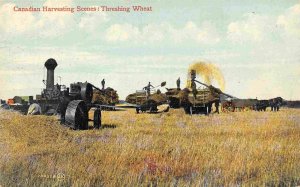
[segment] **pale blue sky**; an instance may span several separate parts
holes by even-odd
[[[78,0],[16,1],[0,1],[0,79],[2,87],[0,91],[0,98],[8,98],[18,95],[34,95],[39,93],[44,86],[41,82],[45,75],[43,64],[49,58],[55,58],[59,65],[56,70],[56,82],[58,76],[62,76],[62,83],[68,85],[72,82],[87,81],[99,86],[102,78],[106,78],[107,85],[117,89],[122,98],[134,91],[143,87],[149,81],[158,84],[163,81],[167,81],[167,87],[175,87],[175,81],[179,76],[185,81],[188,66],[195,61],[202,60],[208,61],[219,67],[223,73],[226,83],[226,92],[241,98],[266,98],[281,96],[287,99],[299,99],[300,88],[298,88],[300,75],[300,1],[289,0],[273,1],[269,0],[261,1],[218,1],[204,0],[196,2],[191,0],[183,1],[136,0],[82,1]],[[14,6],[23,7],[33,6],[39,7],[48,5],[53,7],[72,6],[130,6],[135,5],[152,6],[153,12],[138,13],[133,11],[129,13],[123,12],[62,13],[21,13],[12,11]]]

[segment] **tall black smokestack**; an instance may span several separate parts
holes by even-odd
[[[57,62],[53,59],[52,58],[48,59],[45,63],[45,67],[47,68],[47,76],[46,89],[53,89],[54,87],[54,69],[56,68],[57,64]]]

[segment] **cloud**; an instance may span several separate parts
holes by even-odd
[[[279,16],[277,20],[277,24],[283,28],[285,30],[286,34],[291,36],[300,38],[300,3],[299,3],[288,9],[284,14]]]
[[[97,31],[97,27],[101,26],[103,24],[107,23],[109,20],[109,18],[105,12],[96,13],[92,12],[86,12],[80,19],[80,21],[78,25],[80,29],[81,29],[87,32],[91,33],[95,33]]]
[[[61,35],[71,30],[75,23],[73,16],[73,13],[69,12],[43,12],[40,16],[40,17],[37,21],[33,27],[36,33],[37,34],[48,37],[51,36],[56,36]],[[71,7],[72,5],[72,0],[63,0],[65,1],[57,0],[47,0],[43,5],[43,6],[52,7]]]
[[[4,66],[4,64],[1,64],[0,69],[16,67],[20,68],[24,68],[28,67],[32,69],[38,67],[38,66],[43,67],[44,63],[48,58],[52,58],[56,59],[58,63],[63,64],[67,66],[75,66],[80,65],[84,66],[91,65],[109,65],[111,64],[109,60],[106,55],[105,55],[100,52],[95,53],[79,50],[75,48],[70,48],[66,49],[57,47],[41,47],[31,48],[21,47],[17,47],[9,49],[10,48],[0,50],[0,54],[4,54],[3,59],[9,62]],[[10,55],[12,54],[18,54],[16,55]]]
[[[0,8],[0,30],[7,36],[14,36],[19,35],[39,37],[54,37],[65,33],[71,30],[75,23],[73,16],[73,13],[69,12],[44,12],[40,13],[22,12],[14,11],[14,7],[18,5],[12,3],[5,3]],[[57,0],[48,0],[42,5],[49,7],[71,7],[72,3],[72,0],[63,0],[65,1]]]
[[[279,39],[283,41],[294,40],[295,37],[299,39],[300,37],[300,5],[299,3],[287,9],[283,14],[276,16],[272,16],[256,14],[250,13],[252,14],[245,14],[242,20],[232,22],[228,24],[227,31],[227,37],[230,41],[239,43],[246,42],[261,43],[259,42],[271,41],[275,39]]]
[[[138,28],[130,24],[114,24],[109,27],[106,32],[106,40],[114,42],[121,41],[121,42],[126,41],[138,39],[140,36],[140,32]]]
[[[185,24],[185,26],[181,29],[175,29],[171,27],[170,29],[171,37],[177,42],[182,42],[187,40],[189,41],[193,40],[199,43],[204,44],[215,44],[219,42],[220,38],[218,33],[215,27],[212,23],[207,21],[202,23],[202,24],[199,28],[194,22],[190,21]]]
[[[166,36],[167,32],[170,27],[169,25],[163,24],[155,24],[151,23],[153,24],[149,24],[142,28],[141,33],[140,40],[144,40],[152,43],[155,42],[162,41]]]
[[[5,3],[7,4],[3,4],[0,8],[0,30],[1,30],[5,33],[11,34],[22,33],[23,33],[31,29],[31,26],[35,23],[36,19],[31,12],[14,12],[13,9],[16,5],[12,3]]]
[[[240,43],[245,42],[261,42],[269,38],[273,35],[272,33],[275,27],[274,21],[273,18],[264,15],[254,14],[250,13],[252,14],[246,14],[242,17],[245,19],[238,21],[232,22],[228,25],[227,30],[227,38],[232,41]]]
[[[218,33],[216,29],[212,23],[208,22],[204,22],[201,27],[197,26],[194,22],[188,21],[183,28],[176,28],[170,24],[167,23],[149,24],[141,28],[135,26],[127,23],[123,24],[115,24],[110,26],[106,31],[105,39],[110,42],[126,42],[128,41],[138,43],[142,43],[146,44],[151,43],[162,41],[166,41],[172,43],[176,42],[174,43],[193,42],[203,44],[215,44],[221,41]]]

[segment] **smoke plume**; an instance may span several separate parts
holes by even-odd
[[[205,84],[210,85],[212,84],[212,81],[217,81],[218,84],[221,90],[224,91],[225,87],[225,81],[222,73],[220,69],[216,66],[210,63],[202,61],[197,61],[189,66],[188,72],[188,76],[187,87],[190,87],[190,74],[191,70],[195,70],[196,71],[196,75],[200,76],[203,80]]]

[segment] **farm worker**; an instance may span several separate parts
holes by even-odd
[[[216,110],[215,113],[218,113],[219,115],[219,106],[220,100],[218,100],[215,102],[215,106]]]
[[[104,78],[101,82],[102,86],[102,89],[106,88],[105,87],[105,80]]]
[[[180,88],[180,77],[179,77],[176,82],[177,86],[178,91]]]
[[[191,85],[193,96],[196,98],[197,91],[196,84],[193,78],[191,81]]]
[[[154,87],[155,86],[151,85],[150,81],[147,86],[144,87],[144,91],[145,89],[147,93],[147,96],[151,96],[150,95],[151,86],[153,89]]]

